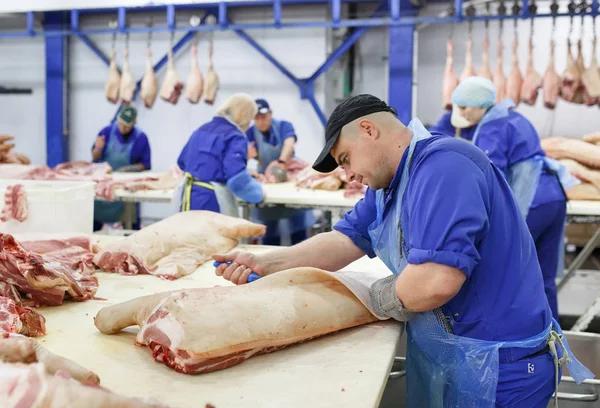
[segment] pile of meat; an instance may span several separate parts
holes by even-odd
[[[54,354],[40,346],[38,342],[23,336],[5,333],[0,335],[0,395],[3,407],[44,408],[61,407],[84,408],[120,408],[124,407],[139,408],[167,408],[166,406],[151,400],[125,397],[115,394],[100,386],[100,379],[96,374],[86,369],[75,362]]]
[[[96,249],[88,237],[78,237],[56,240],[28,241],[18,242],[13,236],[0,233],[0,332],[19,333],[31,336],[45,335],[45,320],[33,307],[61,305],[66,298],[75,301],[85,301],[93,298],[98,288],[98,279],[91,275],[96,269],[92,261]]]
[[[30,164],[30,160],[24,155],[13,151],[15,144],[9,142],[14,140],[14,136],[10,135],[0,135],[0,164],[21,164],[26,165]]]
[[[122,240],[106,245],[94,258],[94,263],[105,272],[114,272],[126,275],[151,274],[166,279],[176,279],[192,273],[201,265],[211,258],[211,254],[227,252],[238,244],[238,238],[260,237],[266,233],[266,227],[239,218],[208,211],[188,211],[178,213],[140,230]]]
[[[542,138],[542,147],[545,151],[547,156],[558,160],[565,165],[572,175],[579,179],[582,183],[575,186],[566,192],[569,199],[578,200],[600,200],[600,132],[594,134],[586,135],[583,140],[574,138],[551,137],[547,138]]]
[[[241,363],[253,356],[273,352],[288,346],[341,330],[377,321],[378,317],[369,309],[368,288],[379,277],[379,273],[356,272],[341,272],[331,273],[318,269],[303,267],[279,272],[244,285],[191,289],[163,293],[142,297],[101,309],[94,319],[96,327],[104,334],[114,334],[127,327],[134,325],[141,326],[136,338],[136,344],[149,347],[155,360],[185,374],[200,374],[228,368]]]
[[[0,222],[7,222],[13,219],[22,222],[26,220],[28,215],[27,198],[25,188],[23,184],[12,185],[6,187],[4,197],[4,206],[0,215]]]

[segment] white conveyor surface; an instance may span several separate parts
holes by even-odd
[[[108,300],[93,300],[80,303],[68,302],[62,306],[40,309],[47,320],[48,335],[40,339],[43,345],[53,352],[74,360],[101,376],[101,384],[114,392],[129,396],[154,397],[174,408],[204,408],[206,402],[218,408],[287,407],[332,407],[357,408],[378,407],[394,357],[399,337],[399,325],[391,321],[373,323],[325,336],[269,354],[253,357],[239,365],[225,370],[195,376],[182,374],[154,361],[148,347],[138,347],[133,344],[137,326],[115,335],[104,335],[97,330],[92,320],[100,308],[141,296],[169,290],[232,284],[215,275],[212,262],[208,262],[193,274],[175,281],[167,281],[148,275],[124,276],[97,272],[100,284],[97,296]],[[346,268],[356,270],[385,267],[381,261],[364,257]],[[239,246],[253,252],[266,251],[269,247]],[[104,242],[121,237],[96,236]]]
[[[567,202],[567,214],[572,215],[581,215],[600,216],[600,201],[582,200],[572,200]]]
[[[285,182],[287,183],[263,184],[266,195],[265,204],[298,205],[305,205],[309,207],[316,207],[320,206],[352,208],[362,197],[347,198],[343,196],[344,190],[331,191],[321,190],[316,190],[304,188],[299,188],[295,186],[294,182]]]

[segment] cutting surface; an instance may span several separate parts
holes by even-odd
[[[51,351],[72,359],[99,374],[102,385],[115,392],[129,396],[154,397],[174,408],[204,408],[204,403],[212,403],[216,408],[285,407],[377,407],[385,386],[399,337],[399,326],[394,321],[378,322],[332,334],[270,354],[253,357],[239,365],[225,370],[195,376],[180,374],[154,361],[148,348],[133,346],[137,326],[115,335],[104,335],[97,330],[93,323],[93,318],[100,308],[141,296],[176,289],[232,285],[215,274],[211,262],[207,262],[193,274],[175,281],[167,281],[148,275],[124,276],[97,272],[100,284],[97,296],[108,300],[95,300],[40,309],[47,320],[48,334],[39,340]],[[344,269],[351,270],[386,269],[380,260],[364,257]],[[239,248],[258,253],[270,247],[240,246]],[[102,243],[122,239],[118,237],[98,236]]]
[[[594,215],[592,216],[600,215],[600,201],[582,200],[571,200],[567,202],[567,213],[570,215]]]
[[[265,203],[278,204],[288,204],[314,206],[326,206],[352,208],[359,201],[361,197],[347,198],[343,196],[344,190],[331,191],[321,190],[315,190],[296,187],[294,182],[285,182],[287,183],[263,184],[266,195]]]

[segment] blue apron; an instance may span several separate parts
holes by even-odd
[[[114,171],[124,166],[131,164],[131,153],[133,146],[139,135],[139,131],[135,126],[131,134],[126,142],[121,142],[118,127],[118,123],[115,121],[112,126],[108,142],[104,151],[104,160],[109,163]],[[120,202],[94,201],[94,220],[103,223],[114,223],[119,221],[124,211],[124,203]]]
[[[515,163],[508,168],[506,174],[506,179],[516,199],[519,208],[526,220],[530,208],[536,193],[539,186],[540,178],[544,169],[547,168],[556,175],[562,187],[563,191],[566,191],[575,185],[581,182],[570,174],[568,170],[559,162],[553,159],[541,155],[537,155],[528,159]],[[476,127],[472,142],[476,146],[476,141],[482,126],[487,123],[494,120],[508,117],[510,109],[514,108],[516,104],[510,99],[505,99],[491,108],[485,115]],[[557,266],[557,276],[561,277],[564,273],[564,241],[566,218],[565,218],[558,250],[559,256],[559,260]]]
[[[271,207],[261,208],[251,207],[251,216],[254,221],[262,223],[266,223],[270,221],[273,223],[285,218],[289,218],[291,226],[290,234],[309,229],[316,221],[312,210],[302,210],[280,207]],[[259,172],[263,174],[268,165],[279,158],[283,147],[283,141],[280,134],[281,122],[277,120],[273,119],[270,131],[271,136],[276,143],[276,146],[266,141],[261,131],[255,125],[254,132],[259,161]],[[267,228],[267,237],[281,236],[279,229]]]
[[[572,377],[579,383],[586,379],[593,378],[593,374],[578,362],[572,354],[558,324],[554,322],[557,332],[549,325],[542,333],[520,341],[493,342],[459,336],[452,334],[450,325],[440,309],[418,313],[407,323],[407,407],[412,408],[428,408],[463,407],[494,408],[499,369],[499,348],[534,348],[548,344],[555,355],[556,381],[558,385],[558,366],[566,362]],[[401,219],[402,202],[409,178],[409,169],[416,143],[431,136],[418,119],[413,119],[408,127],[412,130],[413,134],[393,206],[384,217],[384,189],[376,190],[377,218],[369,227],[369,233],[374,251],[394,274],[400,274],[408,263]],[[558,350],[562,353],[562,358],[558,359]],[[557,345],[562,347],[557,350]]]

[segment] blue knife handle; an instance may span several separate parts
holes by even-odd
[[[252,272],[249,276],[247,282],[248,280],[248,283],[252,282],[262,277],[262,276]],[[213,265],[215,268],[222,264],[221,262],[215,261]],[[230,262],[226,262],[227,265],[229,265],[232,263]]]

